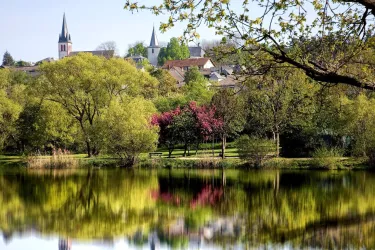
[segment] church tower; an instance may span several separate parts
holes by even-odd
[[[152,64],[153,66],[157,66],[158,62],[158,56],[161,48],[160,48],[158,40],[156,36],[155,29],[155,27],[153,27],[152,37],[151,38],[150,45],[148,48],[148,59],[151,65]]]
[[[65,12],[63,18],[62,30],[61,34],[59,36],[58,48],[59,54],[59,59],[61,59],[69,55],[72,51],[72,44],[71,37],[68,31],[66,19],[65,14]]]

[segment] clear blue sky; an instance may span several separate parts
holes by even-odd
[[[148,12],[142,12],[133,14],[123,9],[126,0],[65,0],[61,1],[51,0],[1,0],[0,9],[0,58],[7,49],[15,60],[22,60],[34,62],[49,57],[58,58],[58,48],[57,43],[62,24],[63,14],[65,11],[69,30],[72,37],[73,45],[73,51],[94,50],[100,43],[112,40],[116,42],[120,50],[120,54],[124,55],[129,45],[137,41],[144,41],[149,44],[153,23],[158,29],[159,22],[168,18],[164,16],[155,16]],[[175,28],[163,34],[158,33],[159,41],[167,42],[171,37],[182,35],[182,26],[178,24]],[[211,40],[215,39],[214,31],[207,28],[202,28],[200,32],[202,39]],[[152,4],[157,1],[151,0],[143,1]]]

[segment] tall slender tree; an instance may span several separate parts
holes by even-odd
[[[16,63],[15,62],[13,58],[9,52],[7,50],[4,54],[3,59],[3,61],[2,65],[5,66],[12,66]]]

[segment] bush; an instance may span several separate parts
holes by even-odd
[[[52,156],[31,155],[27,156],[26,160],[27,166],[28,168],[39,169],[49,168],[56,169],[71,168],[75,168],[79,167],[79,160],[75,158],[74,157],[68,150],[57,149],[57,150],[53,149],[52,154]]]
[[[323,147],[316,149],[312,156],[313,156],[313,160],[312,163],[313,167],[327,169],[341,168],[342,164],[340,163],[341,159],[343,156],[343,150],[339,148],[335,147],[331,148]]]
[[[248,135],[244,135],[239,138],[236,142],[237,147],[240,158],[245,160],[250,161],[250,163],[256,167],[262,167],[265,159],[273,156],[275,152],[275,144],[272,140],[253,137],[251,139]]]

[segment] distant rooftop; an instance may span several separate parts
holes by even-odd
[[[163,67],[168,69],[174,67],[178,67],[180,68],[198,66],[196,67],[203,66],[208,62],[210,61],[212,62],[210,58],[187,58],[189,59],[179,60],[171,60],[166,62]]]
[[[188,48],[190,52],[190,57],[193,58],[197,58],[204,57],[205,53],[205,52],[199,45],[196,47],[190,47]]]

